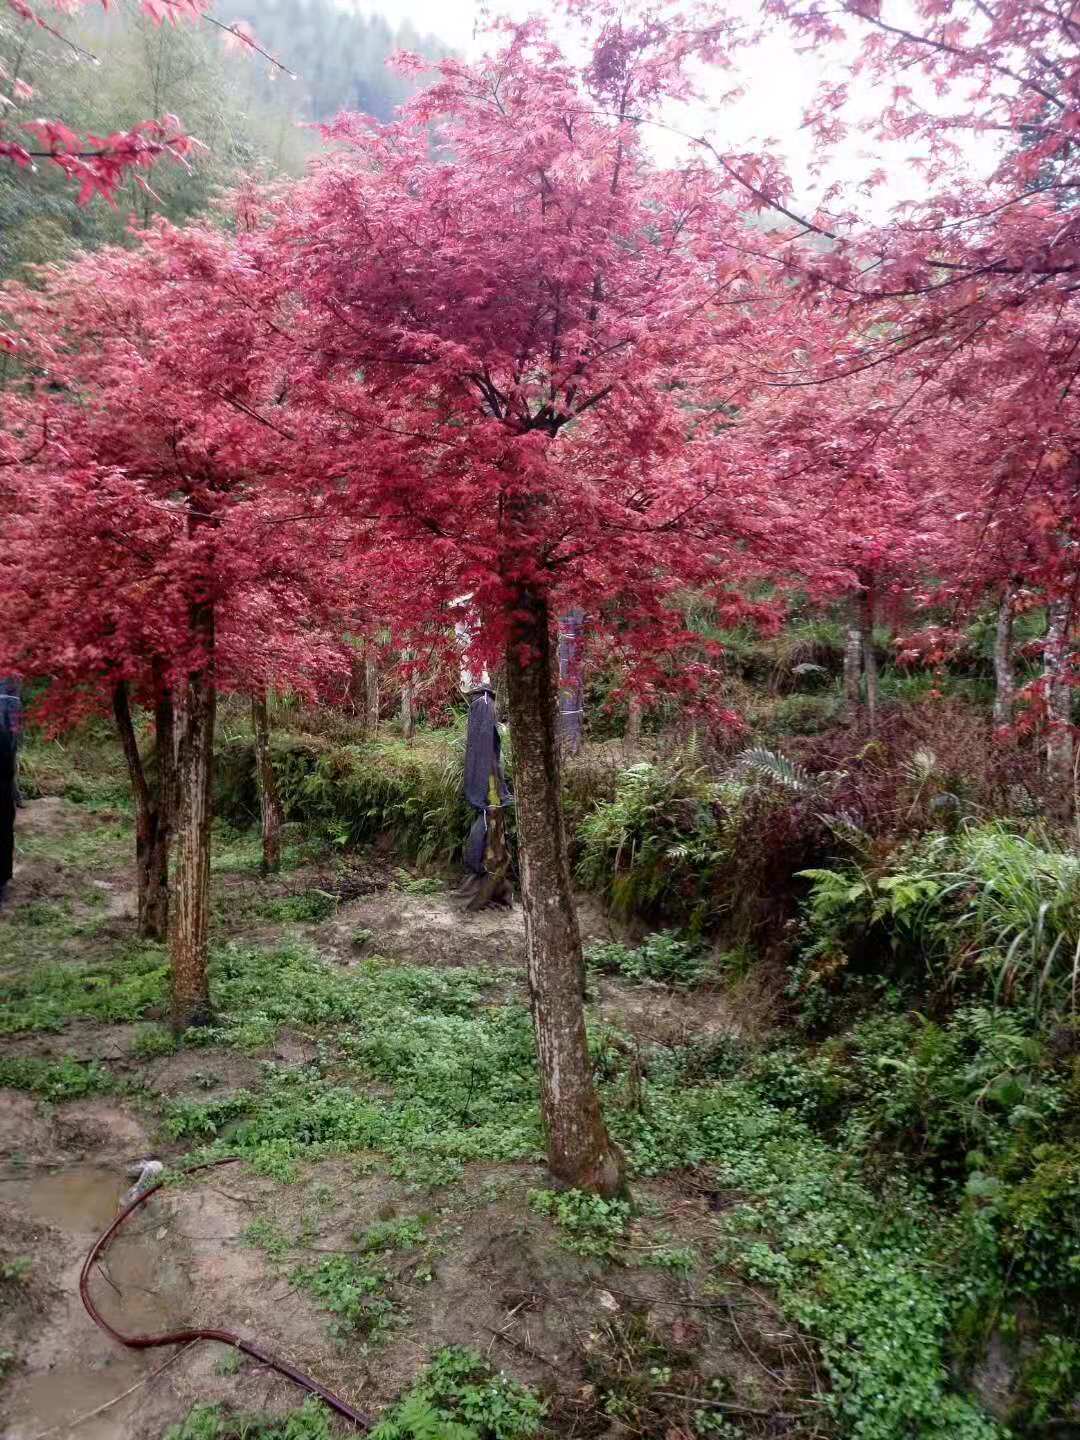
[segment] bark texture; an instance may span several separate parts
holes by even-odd
[[[213,660],[214,648],[214,614],[211,602],[200,602],[191,606],[191,626],[202,647],[202,664],[187,675],[176,716],[175,749],[176,788],[174,858],[170,903],[169,944],[172,988],[171,1021],[174,1031],[209,1023],[211,1014],[208,979],[210,840],[212,809],[213,749],[216,703]]]
[[[872,733],[876,730],[878,702],[878,672],[873,637],[874,615],[874,599],[873,590],[869,587],[863,591],[860,602],[859,623],[865,691],[866,714],[868,727]]]
[[[374,656],[369,649],[365,652],[364,665],[364,731],[367,738],[375,738],[378,731],[380,702],[379,695],[379,678],[377,664]]]
[[[993,721],[996,727],[1007,726],[1012,723],[1015,686],[1015,677],[1013,663],[1013,610],[1014,587],[1010,581],[1003,591],[999,605],[994,641],[993,658],[995,678],[995,694],[993,708]]]
[[[415,714],[414,695],[415,687],[413,679],[410,675],[403,683],[401,694],[401,725],[404,738],[408,742],[413,741],[415,730]],[[412,658],[411,652],[406,651],[402,657],[407,664]]]
[[[642,726],[642,708],[640,700],[635,696],[630,696],[628,703],[627,720],[624,739],[627,746],[635,748],[640,746]]]
[[[862,634],[858,624],[849,626],[844,656],[843,682],[845,703],[850,716],[856,716],[861,703],[862,645]]]
[[[252,696],[252,718],[257,782],[260,804],[262,840],[262,854],[261,871],[264,876],[280,870],[283,813],[278,786],[270,755],[270,723],[266,693],[261,691]]]
[[[1074,784],[1073,767],[1073,738],[1071,724],[1071,687],[1068,683],[1068,636],[1071,614],[1071,599],[1064,597],[1052,600],[1048,607],[1048,625],[1045,639],[1044,660],[1048,725],[1046,743],[1047,775],[1051,812],[1059,821],[1066,822],[1072,817]]]
[[[130,698],[126,682],[121,682],[113,688],[113,713],[127,766],[135,804],[136,828],[137,930],[140,938],[165,941],[168,927],[168,870],[170,827],[170,802],[173,742],[171,701],[166,693],[159,699],[156,711],[158,748],[156,783],[151,784],[139,749],[130,708]]]
[[[515,605],[516,624],[507,649],[507,677],[529,984],[539,1063],[542,1111],[547,1138],[549,1168],[556,1184],[611,1196],[625,1189],[623,1158],[607,1133],[593,1081],[584,1025],[582,946],[573,900],[562,810],[555,720],[556,696],[548,606],[542,599],[525,595]]]

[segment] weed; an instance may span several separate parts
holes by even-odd
[[[175,1053],[178,1043],[172,1031],[163,1025],[147,1025],[140,1028],[131,1045],[131,1054],[139,1059],[148,1060]]]
[[[574,1190],[559,1192],[536,1190],[529,1193],[529,1203],[532,1210],[552,1218],[562,1233],[561,1242],[565,1248],[578,1255],[609,1260],[614,1258],[623,1243],[630,1216],[630,1208],[627,1202],[616,1199],[609,1200]]]
[[[167,1429],[162,1440],[334,1440],[330,1422],[330,1412],[316,1400],[310,1398],[301,1408],[278,1417],[227,1414],[218,1406],[199,1405],[193,1408],[184,1421]]]
[[[225,1126],[248,1112],[252,1098],[248,1091],[238,1091],[233,1095],[214,1100],[196,1101],[183,1098],[166,1102],[163,1115],[163,1129],[170,1139],[204,1139],[217,1136]]]
[[[376,1341],[403,1318],[385,1292],[392,1284],[393,1276],[389,1270],[375,1266],[369,1261],[346,1255],[334,1255],[313,1266],[299,1266],[290,1273],[290,1280],[298,1288],[306,1291],[336,1317],[330,1331],[341,1339],[355,1334]]]
[[[261,1249],[268,1257],[279,1262],[290,1249],[289,1238],[276,1222],[260,1216],[247,1226],[242,1237],[245,1244]]]
[[[585,817],[580,828],[582,853],[577,870],[584,885],[603,894],[614,912],[623,916],[687,913],[698,930],[712,910],[712,873],[724,860],[725,842],[721,809],[722,792],[701,769],[682,763],[665,768],[643,763],[629,767],[618,778],[614,798]]]
[[[632,981],[652,980],[678,986],[692,986],[701,983],[708,975],[709,965],[699,942],[682,939],[669,930],[650,934],[639,947],[632,949],[617,941],[597,942],[589,947],[585,957],[588,965],[603,972],[618,974]]]
[[[229,873],[258,875],[261,871],[263,860],[262,836],[258,829],[236,829],[224,822],[218,820],[215,824],[211,863],[212,872],[216,874]],[[325,847],[309,843],[302,837],[291,834],[292,827],[286,827],[283,837],[280,870],[287,873],[308,861],[318,859]]]
[[[544,1403],[528,1388],[492,1372],[490,1365],[473,1351],[454,1347],[439,1351],[423,1374],[406,1395],[371,1433],[371,1440],[529,1440],[540,1432],[545,1409]]]
[[[16,1257],[10,1260],[0,1261],[0,1283],[23,1283],[28,1278],[32,1268],[32,1260],[28,1257]]]
[[[411,1192],[441,1190],[459,1182],[463,1178],[464,1168],[461,1161],[450,1157],[418,1154],[396,1156],[389,1168],[389,1175],[407,1181],[405,1189]]]
[[[395,884],[405,894],[416,896],[429,896],[443,893],[445,889],[445,883],[436,877],[422,876],[411,876],[407,871],[399,869],[395,873]]]
[[[85,1063],[66,1056],[56,1060],[48,1060],[31,1057],[0,1058],[0,1086],[33,1092],[50,1101],[60,1102],[108,1092],[116,1088],[112,1077],[103,1067],[94,1062]]]
[[[336,896],[317,889],[282,898],[264,901],[256,907],[260,918],[281,923],[319,923],[335,913],[337,908]]]
[[[643,1250],[638,1257],[638,1264],[669,1271],[682,1275],[688,1275],[699,1262],[700,1256],[693,1246],[663,1243]]]
[[[390,741],[331,746],[313,737],[279,734],[273,738],[272,757],[287,818],[300,824],[306,833],[318,832],[335,848],[356,847],[386,832],[393,834],[397,853],[410,860],[455,859],[471,821],[463,792],[463,745],[452,736],[426,751]],[[247,825],[258,812],[253,747],[246,742],[226,748],[219,769],[218,814],[239,826]]]
[[[134,849],[134,828],[132,820],[111,810],[95,816],[97,823],[87,823],[61,833],[31,832],[20,837],[20,852],[28,858],[51,860],[81,871],[109,870],[115,868],[118,854],[132,854]]]
[[[899,962],[914,968],[914,976],[977,988],[997,1001],[1027,1006],[1035,1016],[1049,1006],[1067,1008],[1080,987],[1080,857],[1013,833],[998,823],[969,827],[952,836],[933,835],[914,848],[893,855],[884,874],[868,869],[813,869],[802,872],[813,884],[805,909],[805,946],[795,989],[802,992],[846,980],[853,957],[883,941]]]
[[[371,1340],[378,1340],[390,1329],[404,1323],[405,1317],[392,1296],[396,1277],[392,1271],[379,1261],[393,1252],[422,1249],[426,1242],[424,1218],[415,1216],[373,1224],[357,1238],[357,1254],[331,1256],[314,1266],[299,1266],[291,1272],[291,1282],[311,1294],[337,1318],[332,1331],[340,1337],[359,1333]]]
[[[1055,1334],[1047,1334],[1024,1366],[1021,1383],[1022,1399],[1017,1413],[1010,1417],[1012,1425],[1039,1428],[1051,1422],[1073,1404],[1080,1390],[1080,1341]]]

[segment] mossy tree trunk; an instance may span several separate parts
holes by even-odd
[[[171,969],[171,1023],[176,1032],[211,1021],[208,969],[210,902],[210,846],[212,811],[213,749],[216,707],[214,664],[215,617],[212,601],[194,602],[190,609],[191,630],[201,652],[197,668],[188,673],[178,703],[176,721],[176,786],[174,859],[170,901],[169,946]]]
[[[257,784],[260,803],[262,842],[262,856],[261,869],[264,876],[279,871],[281,864],[283,813],[280,795],[270,753],[270,722],[266,690],[261,690],[252,696],[251,702]]]
[[[520,594],[514,606],[515,620],[508,644],[506,665],[529,984],[540,1075],[541,1102],[550,1171],[557,1185],[612,1196],[625,1189],[623,1159],[607,1134],[593,1080],[586,1038],[583,1003],[583,956],[571,885],[560,789],[559,757],[555,723],[556,697],[548,604],[533,594]]]

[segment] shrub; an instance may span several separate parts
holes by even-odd
[[[777,701],[765,719],[764,728],[768,734],[779,737],[790,735],[804,736],[821,734],[835,722],[842,710],[842,701],[834,694],[796,694],[785,695]]]
[[[631,948],[617,941],[596,942],[587,949],[585,957],[588,965],[606,973],[618,974],[631,981],[653,980],[675,985],[693,986],[700,983],[708,973],[709,965],[699,942],[684,940],[671,931],[660,931],[647,936],[639,947]]]
[[[581,854],[577,871],[585,886],[601,894],[616,915],[686,916],[691,927],[700,931],[715,909],[714,872],[724,863],[726,847],[722,824],[722,788],[710,781],[702,769],[679,761],[663,767],[643,762],[630,767],[619,774],[613,800],[596,807],[580,826]]]
[[[803,871],[813,885],[804,910],[804,945],[795,991],[847,980],[849,968],[866,970],[871,965],[881,979],[880,955],[891,954],[893,971],[903,978],[931,979],[1028,1008],[1036,1017],[1046,1005],[1065,1007],[1080,988],[1080,856],[1052,848],[1044,839],[1015,834],[999,822],[965,827],[953,836],[935,835],[888,856],[883,870],[867,866]]]
[[[463,797],[463,735],[452,735],[441,749],[415,749],[396,741],[377,741],[361,744],[331,744],[312,736],[275,735],[272,744],[272,758],[287,819],[324,834],[332,843],[344,847],[358,846],[386,833],[393,836],[395,853],[415,861],[450,860],[458,856],[473,816]],[[259,814],[252,742],[234,741],[221,753],[216,814],[236,826],[250,825]]]

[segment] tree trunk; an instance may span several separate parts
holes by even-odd
[[[998,727],[1008,726],[1012,723],[1015,682],[1013,666],[1013,618],[1012,607],[1014,587],[1011,581],[1004,588],[999,605],[993,651],[993,659],[995,678],[995,695],[993,707],[993,724]]]
[[[570,611],[560,618],[558,651],[559,673],[559,742],[566,752],[575,756],[580,752],[583,741],[584,690],[582,668],[583,612],[579,609]]]
[[[262,838],[262,858],[261,871],[264,876],[279,871],[281,863],[281,841],[283,814],[277,782],[270,756],[270,724],[266,693],[262,689],[252,696],[251,704],[257,781],[260,803]]]
[[[169,942],[172,986],[171,1024],[178,1033],[189,1027],[209,1023],[211,1016],[208,976],[210,845],[214,729],[216,705],[214,670],[214,614],[212,602],[204,601],[191,606],[192,635],[203,645],[202,665],[187,675],[177,712],[175,748],[176,764],[175,855],[170,896]]]
[[[372,740],[377,736],[379,721],[379,680],[377,664],[369,649],[365,650],[364,667],[365,709],[364,727],[365,735]]]
[[[131,783],[135,806],[136,822],[137,933],[140,938],[161,941],[166,938],[168,915],[168,807],[162,804],[163,787],[161,782],[162,766],[169,767],[163,757],[159,757],[159,783],[156,797],[147,779],[134,728],[127,684],[121,681],[113,689],[113,711]]]
[[[872,589],[868,587],[861,597],[859,620],[863,668],[865,683],[865,694],[867,723],[871,734],[876,730],[878,694],[878,675],[873,636],[874,614],[874,598]]]
[[[1050,812],[1059,820],[1066,823],[1071,817],[1073,806],[1073,742],[1071,724],[1071,686],[1067,683],[1068,637],[1071,613],[1071,601],[1067,597],[1052,600],[1048,607],[1048,623],[1044,652],[1044,674],[1046,679],[1047,727],[1046,752]]]
[[[401,693],[401,725],[404,738],[409,744],[413,740],[415,731],[414,682],[411,673],[404,680]],[[404,663],[409,664],[412,658],[411,652],[406,651],[403,656]]]
[[[172,693],[158,673],[155,677],[157,696],[155,707],[155,756],[158,827],[157,831],[158,853],[153,866],[161,896],[161,913],[160,940],[167,940],[169,897],[169,863],[175,815],[176,792],[175,771],[175,722]]]
[[[529,984],[539,1064],[541,1099],[550,1170],[557,1185],[612,1196],[625,1189],[623,1159],[607,1134],[593,1081],[584,1023],[582,946],[572,894],[561,802],[558,748],[555,727],[556,693],[552,667],[550,620],[546,601],[522,594],[515,605],[515,623],[508,642],[506,663]]]
[[[862,650],[863,646],[861,629],[857,623],[848,627],[844,656],[843,683],[845,704],[850,716],[855,717],[858,713],[861,701]]]
[[[642,725],[642,708],[640,700],[632,694],[628,701],[628,709],[624,740],[628,748],[636,748],[640,746]]]

